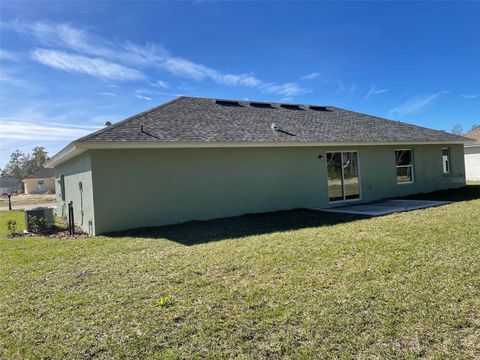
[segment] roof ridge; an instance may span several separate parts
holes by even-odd
[[[136,124],[141,123],[154,128],[158,127],[156,114],[163,113],[168,117],[164,119],[167,124],[175,119],[187,119],[185,123],[179,124],[178,121],[168,129],[163,129],[157,140],[162,141],[179,141],[183,139],[198,139],[198,141],[215,141],[220,138],[233,139],[232,141],[249,138],[255,139],[254,131],[242,129],[238,135],[218,133],[224,131],[218,126],[230,116],[239,116],[241,120],[243,115],[231,109],[220,109],[215,105],[220,101],[233,101],[245,107],[245,121],[256,122],[255,118],[259,117],[266,121],[278,121],[277,116],[284,117],[287,122],[298,116],[284,112],[276,114],[265,114],[265,120],[260,113],[251,113],[248,104],[257,103],[268,104],[275,108],[290,105],[301,107],[307,110],[311,107],[320,105],[293,104],[244,100],[234,100],[189,96],[179,96],[165,103],[147,110],[80,138],[74,141],[73,144],[77,143],[101,141],[131,141],[141,139],[140,134],[136,134],[137,129]],[[332,106],[327,105],[323,106],[331,111],[330,115],[318,115],[330,124],[338,119],[343,119],[346,124],[355,124],[363,131],[371,132],[380,131],[383,127],[388,126],[389,135],[384,137],[391,140],[417,138],[423,138],[428,139],[432,137],[437,139],[457,141],[471,141],[470,139],[442,131],[400,121],[383,118],[378,116]],[[207,125],[207,132],[212,130],[213,138],[205,135],[205,129],[193,135],[191,129],[187,131],[188,125],[199,124]],[[317,114],[304,114],[306,122],[305,129],[314,125]],[[302,136],[306,139],[312,137],[327,138],[312,128]],[[196,111],[203,108],[207,109],[209,113],[203,117]],[[258,138],[269,138],[270,133],[264,134],[261,129]],[[376,138],[371,133],[363,138]],[[216,118],[216,110],[222,115]],[[142,141],[153,141],[153,139],[142,139]],[[190,111],[178,112],[184,108]],[[348,136],[344,134],[345,138],[351,138],[356,136]],[[371,124],[366,120],[370,119]]]
[[[188,98],[185,96],[179,96],[162,104],[149,109],[142,112],[129,117],[125,119],[111,125],[100,129],[75,140],[72,142],[77,142],[84,141],[92,137],[103,133],[107,131],[117,127],[122,124],[148,114],[149,113],[164,107],[173,103],[183,98]]]
[[[333,106],[324,104],[322,105],[317,104],[299,103],[293,103],[273,101],[248,100],[235,99],[229,98],[212,98],[196,96],[182,96],[183,98],[198,99],[202,100],[219,101],[225,101],[243,103],[248,103],[246,104],[255,103],[259,103],[277,105],[281,106],[282,105],[292,105],[310,107],[310,106],[329,107],[335,107]]]

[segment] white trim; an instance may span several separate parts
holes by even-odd
[[[342,191],[343,199],[339,200],[335,200],[331,201],[328,195],[328,163],[326,164],[327,168],[327,191],[328,201],[330,205],[342,204],[350,202],[362,201],[362,188],[361,184],[360,163],[360,158],[358,150],[326,150],[325,153],[325,159],[328,153],[341,153],[341,161]],[[344,178],[343,159],[343,153],[348,152],[356,153],[357,157],[357,167],[358,189],[359,197],[352,199],[346,199],[345,190]]]
[[[473,143],[469,142],[464,144],[464,147],[467,148],[476,147],[480,147],[480,141],[476,141]]]
[[[118,141],[116,142],[73,142],[77,147],[89,149],[122,148],[190,148],[245,147],[326,147],[351,146],[378,146],[389,145],[393,146],[404,145],[409,145],[462,144],[465,142],[431,141],[433,142],[424,141],[414,142],[416,141],[390,142],[308,142],[298,141],[258,142],[188,142],[167,141],[137,142],[125,142]]]
[[[62,150],[56,154],[50,159],[45,162],[44,167],[47,168],[53,168],[58,165],[73,158],[73,157],[77,156],[86,151],[88,150],[84,149],[80,149],[76,147],[75,143],[71,143],[66,147]]]
[[[395,168],[396,184],[399,185],[411,184],[415,182],[415,178],[414,159],[414,153],[413,148],[399,148],[394,150],[396,151],[394,152],[401,151],[410,151],[411,153],[411,164],[409,165],[397,165],[396,162],[396,155],[395,158]],[[411,174],[412,180],[410,181],[402,182],[398,182],[398,180],[397,169],[402,167],[411,168]]]
[[[451,173],[451,165],[450,148],[448,147],[442,147],[441,152],[442,166],[442,170],[444,175],[447,175]],[[448,165],[449,166],[445,166],[445,161],[443,153],[444,150],[447,150],[446,162]],[[446,170],[448,171],[445,171]]]
[[[95,141],[74,141],[46,162],[44,166],[51,168],[56,166],[90,149],[145,149],[168,148],[232,148],[279,147],[333,147],[356,146],[372,146],[431,145],[464,144],[466,141],[408,141],[386,142],[319,142],[283,141],[274,142],[270,141],[260,142],[192,142],[166,141],[153,141],[149,142],[145,141],[141,142],[135,141]]]

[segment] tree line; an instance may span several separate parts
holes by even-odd
[[[452,128],[451,133],[458,135],[463,135],[464,133],[462,125],[458,124],[457,124]],[[480,124],[475,124],[471,127],[470,131],[474,130],[475,129],[480,127]]]
[[[26,177],[30,175],[43,168],[43,165],[48,158],[48,154],[44,147],[37,147],[39,146],[33,148],[31,153],[25,153],[18,149],[11,154],[10,159],[8,163],[5,168],[0,170],[2,176],[10,176],[20,181]]]

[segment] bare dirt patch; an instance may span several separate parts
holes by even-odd
[[[19,195],[15,195],[11,197],[12,205],[32,205],[50,203],[54,203],[56,200],[56,194],[32,194],[28,195],[24,194]],[[0,197],[0,206],[8,206],[8,198],[4,197]]]

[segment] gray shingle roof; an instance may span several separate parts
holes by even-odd
[[[0,176],[0,188],[18,187],[19,186],[19,182],[14,178],[10,176]]]
[[[315,109],[300,104],[297,109],[285,108],[280,104],[272,103],[270,108],[254,106],[248,101],[239,101],[237,106],[231,106],[218,100],[205,98],[180,97],[167,103],[134,116],[79,139],[79,142],[251,142],[397,142],[420,141],[464,141],[465,138],[441,131],[430,129],[329,106]],[[277,130],[272,130],[273,123],[277,126]]]
[[[39,179],[54,178],[55,174],[55,170],[50,168],[42,168],[34,173],[25,177],[24,179]]]

